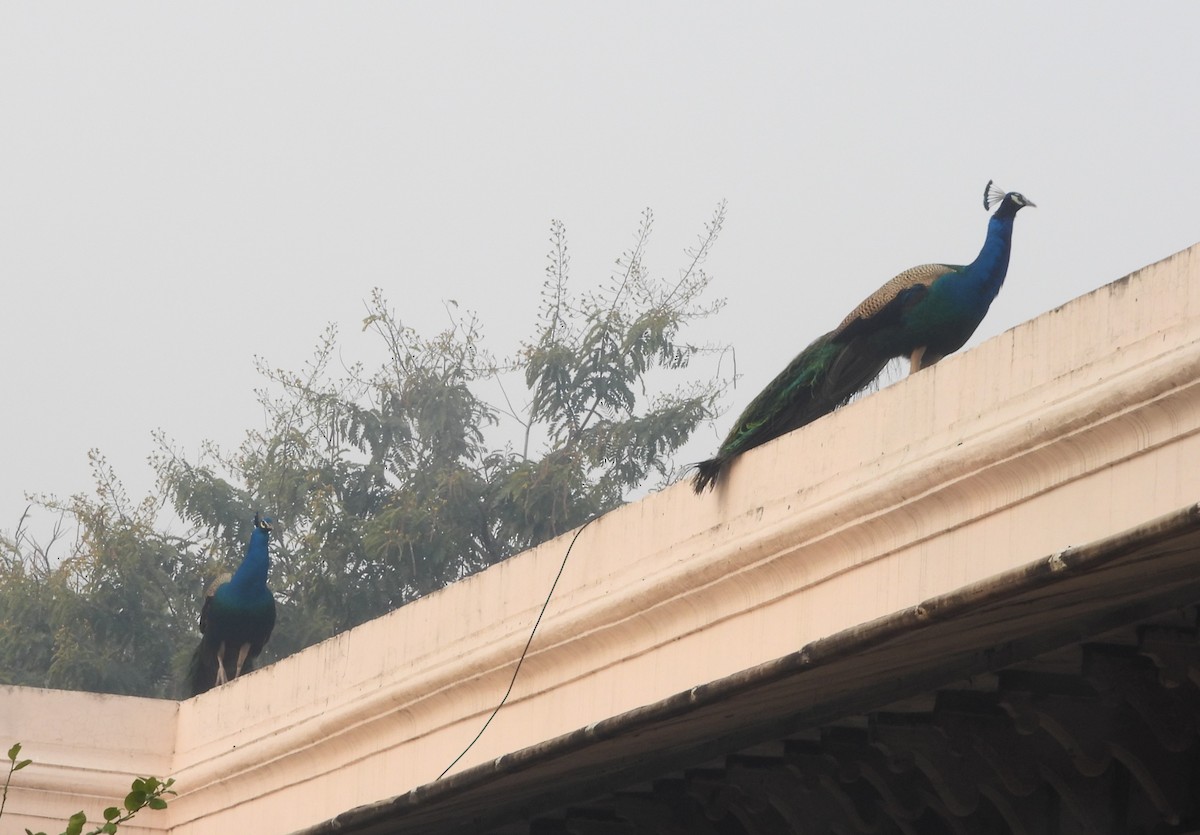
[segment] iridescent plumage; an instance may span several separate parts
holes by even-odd
[[[256,514],[250,540],[244,557],[236,572],[218,577],[207,590],[199,621],[202,638],[193,656],[188,685],[189,695],[193,696],[225,683],[250,670],[254,659],[262,650],[272,632],[276,616],[274,597],[267,586],[269,567],[269,544],[272,520]]]
[[[910,360],[910,373],[932,365],[961,347],[977,328],[1005,280],[1009,259],[1014,218],[1020,208],[1036,205],[1019,193],[999,191],[990,180],[984,192],[984,209],[999,206],[988,222],[987,236],[978,257],[969,265],[928,264],[914,267],[895,276],[855,308],[836,328],[813,341],[744,409],[715,456],[699,464],[692,483],[697,494],[712,486],[731,461],[743,452],[807,424],[836,409],[873,382],[891,359],[902,357]]]

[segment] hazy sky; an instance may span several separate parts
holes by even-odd
[[[299,368],[327,322],[340,325],[346,360],[369,355],[374,343],[358,330],[369,289],[382,286],[406,323],[431,332],[445,325],[444,298],[479,311],[491,350],[508,355],[534,325],[552,217],[567,224],[577,288],[601,282],[630,242],[644,206],[658,218],[648,261],[655,272],[673,278],[718,201],[728,200],[728,222],[707,267],[728,306],[693,338],[732,342],[743,377],[724,417],[696,443],[694,458],[706,456],[743,405],[802,347],[899,270],[928,261],[970,262],[985,236],[982,190],[989,177],[1039,203],[1018,218],[1008,282],[970,346],[1200,240],[1200,2],[810,3],[138,3],[68,4],[3,1],[0,16],[0,530],[12,532],[30,491],[65,495],[90,489],[86,450],[100,447],[136,498],[152,486],[151,430],[162,428],[189,452],[207,438],[232,447],[263,418],[254,396],[256,355],[284,368]]]

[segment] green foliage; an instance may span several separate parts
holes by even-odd
[[[3,817],[3,812],[7,802],[8,792],[10,786],[13,773],[23,769],[32,763],[31,759],[17,760],[22,746],[20,743],[14,743],[7,752],[7,757],[10,763],[3,789],[2,797],[0,797],[0,817]]]
[[[130,793],[124,798],[123,809],[109,806],[103,813],[104,823],[89,831],[88,835],[110,835],[117,832],[120,825],[127,822],[143,809],[164,810],[169,805],[164,795],[175,795],[173,778],[162,781],[154,777],[133,779]],[[2,817],[13,773],[33,764],[31,759],[17,760],[22,746],[18,742],[10,747],[7,754],[10,764],[3,790],[3,798],[0,802],[0,817]],[[85,813],[81,811],[70,816],[62,835],[82,835],[87,819]],[[25,828],[26,835],[47,835],[43,832],[34,833]]]
[[[100,455],[93,454],[96,496],[41,503],[76,521],[81,535],[68,557],[56,563],[29,541],[0,542],[6,560],[0,580],[0,681],[169,696],[171,671],[181,678],[195,640],[196,611],[207,580],[238,563],[256,509],[276,517],[270,584],[279,602],[278,622],[261,662],[269,662],[418,598],[618,506],[632,494],[669,483],[674,475],[673,455],[713,411],[727,381],[692,366],[712,350],[685,340],[686,326],[717,311],[721,303],[701,302],[709,280],[702,268],[725,219],[720,205],[674,281],[652,278],[644,259],[653,224],[649,210],[610,279],[585,292],[572,289],[565,227],[555,221],[537,325],[531,339],[507,360],[498,362],[484,347],[480,322],[448,302],[448,326],[428,337],[405,325],[378,288],[368,299],[363,329],[383,352],[377,367],[341,364],[342,343],[333,325],[322,334],[311,360],[298,372],[256,361],[266,384],[257,394],[266,419],[233,451],[206,444],[195,458],[181,453],[161,431],[151,460],[160,480],[158,495],[132,507]],[[152,520],[165,506],[188,525],[184,538],[156,532]],[[501,403],[485,400],[484,391],[500,391]]]
[[[724,205],[716,211],[697,247],[687,251],[688,264],[674,284],[652,279],[643,262],[654,219],[648,209],[644,214],[633,245],[617,262],[618,271],[599,292],[577,297],[570,293],[568,248],[562,223],[552,225],[552,245],[538,337],[524,351],[524,378],[532,397],[525,426],[528,433],[540,425],[547,434],[552,452],[536,462],[523,455],[506,488],[506,497],[523,512],[539,537],[557,534],[620,504],[628,492],[655,476],[664,485],[672,475],[672,454],[712,412],[723,383],[718,379],[688,382],[650,397],[653,374],[672,379],[705,350],[680,340],[680,332],[688,322],[714,314],[720,304],[700,305],[699,300],[710,278],[700,269],[724,222]]]
[[[192,595],[180,593],[183,587],[200,582],[201,568],[187,543],[153,530],[158,507],[151,499],[132,506],[104,458],[94,451],[89,457],[96,486],[95,496],[76,496],[66,502],[43,498],[42,506],[77,524],[75,541],[63,544],[65,552],[52,557],[54,542],[44,548],[25,537],[20,526],[14,542],[0,544],[0,683],[142,695],[167,695],[173,688],[176,646],[190,639],[198,610]],[[61,526],[53,539],[60,539]]]

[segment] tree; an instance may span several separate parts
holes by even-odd
[[[178,673],[194,641],[194,611],[206,577],[236,563],[245,542],[247,520],[259,509],[276,517],[271,583],[280,603],[277,627],[261,661],[269,662],[397,607],[613,509],[635,492],[668,484],[675,475],[672,455],[714,411],[728,381],[714,371],[695,375],[693,362],[720,350],[686,342],[686,326],[718,311],[722,303],[701,301],[710,279],[702,268],[724,222],[724,204],[717,208],[675,282],[653,278],[643,263],[654,220],[646,210],[632,245],[617,261],[613,275],[593,291],[573,291],[565,226],[552,222],[549,260],[535,335],[510,359],[500,363],[484,347],[478,318],[448,302],[449,326],[427,337],[402,323],[381,290],[371,292],[363,327],[385,347],[385,361],[369,372],[361,363],[335,372],[340,337],[332,325],[322,335],[311,360],[297,373],[257,363],[267,385],[257,393],[267,420],[231,452],[209,444],[191,461],[160,432],[152,459],[161,492],[138,509],[124,510],[110,472],[98,479],[97,499],[76,498],[64,506],[84,531],[80,557],[58,582],[85,591],[79,603],[116,602],[118,578],[149,595],[137,617],[169,645]],[[155,502],[165,503],[190,526],[185,539],[156,534],[147,517]],[[8,611],[3,583],[28,583],[29,555],[12,556],[0,590],[0,624]],[[114,565],[113,580],[103,587],[86,582],[94,564]],[[82,668],[76,671],[77,686],[117,687]],[[500,387],[503,403],[493,405],[480,395],[485,383]],[[68,647],[35,648],[55,666]],[[53,573],[41,573],[31,581],[43,593]]]
[[[65,502],[43,497],[41,505],[76,522],[77,536],[61,556],[54,553],[64,528],[61,523],[48,546],[33,543],[19,528],[13,541],[0,543],[0,683],[143,695],[163,695],[171,690],[177,663],[176,648],[191,632],[198,611],[195,596],[182,592],[200,582],[200,566],[189,543],[156,532],[152,526],[159,506],[152,496],[133,506],[104,458],[94,450],[89,457],[96,488],[94,497],[79,495]]]

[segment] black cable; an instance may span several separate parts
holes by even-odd
[[[507,689],[504,695],[476,735],[466,747],[443,771],[436,779],[440,780],[461,760],[481,737],[497,714],[507,701],[513,689],[519,672],[531,645],[534,637],[564,570],[568,559],[576,541],[586,527],[598,517],[593,516],[577,529],[564,555],[561,565],[538,615],[525,646],[521,654]]]

